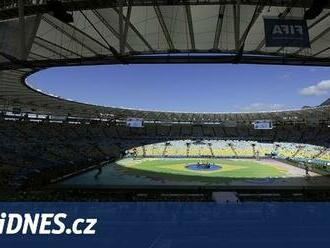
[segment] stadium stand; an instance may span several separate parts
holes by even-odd
[[[61,122],[57,121],[51,121],[44,117],[40,119],[27,117],[23,114],[16,116],[6,113],[0,123],[1,172],[6,174],[5,178],[11,177],[9,187],[15,187],[23,185],[30,177],[42,178],[42,180],[29,180],[34,183],[48,183],[50,179],[86,167],[108,160],[122,157],[126,150],[136,147],[136,153],[140,156],[179,156],[202,157],[255,157],[256,151],[262,156],[275,153],[281,157],[315,159],[329,161],[329,151],[327,147],[329,141],[328,130],[323,128],[306,128],[306,132],[312,132],[315,136],[308,141],[314,141],[318,145],[325,145],[324,147],[305,145],[305,137],[299,132],[294,132],[291,126],[272,130],[259,132],[248,126],[242,128],[245,133],[244,140],[241,140],[240,132],[235,132],[236,139],[228,139],[234,137],[233,128],[220,127],[216,125],[199,126],[199,128],[187,125],[174,124],[166,128],[152,123],[146,124],[144,128],[139,129],[126,127],[123,123],[116,123],[99,121],[73,120],[67,119]],[[263,144],[264,139],[273,143],[289,140],[297,141],[297,144],[289,143]],[[209,130],[218,130],[213,133],[220,135],[211,139],[202,135],[212,132]],[[37,177],[44,172],[51,172],[49,176]],[[186,136],[191,136],[195,139],[188,140]],[[166,142],[161,145],[161,140]],[[235,130],[241,130],[238,126]],[[165,141],[173,139],[177,141]]]
[[[138,157],[212,157],[235,158],[259,158],[271,157],[289,160],[297,166],[301,163],[313,164],[318,173],[328,174],[330,158],[329,141],[329,128],[325,125],[318,125],[311,127],[303,123],[288,125],[279,124],[274,129],[266,130],[254,130],[252,123],[240,124],[235,127],[227,127],[220,124],[208,124],[196,126],[192,123],[169,123],[165,125],[154,122],[145,122],[144,128],[133,128],[127,127],[125,120],[101,119],[91,119],[72,117],[61,118],[35,113],[15,113],[8,111],[2,111],[0,123],[0,158],[1,192],[23,189],[38,189],[68,175],[75,175],[87,169],[99,168],[100,164],[105,161],[112,161],[123,157],[126,150]],[[88,199],[88,195],[81,193],[80,195]],[[41,197],[39,193],[35,193],[37,198]],[[118,196],[112,196],[116,199],[122,199]],[[58,199],[63,199],[65,192]],[[150,194],[147,199],[154,199]],[[134,195],[133,199],[141,199]],[[208,195],[203,199],[210,199]],[[103,196],[99,196],[101,200]]]
[[[260,157],[267,157],[294,158],[309,160],[321,160],[325,163],[330,162],[329,157],[330,149],[323,147],[312,145],[306,145],[291,143],[278,143],[274,144],[253,142],[249,141],[229,140],[206,140],[202,142],[195,142],[191,140],[183,140],[179,141],[173,141],[143,146],[145,151],[144,154],[142,147],[133,148],[128,152],[133,152],[134,149],[138,157],[223,157],[252,158],[256,158],[256,153],[258,153]],[[187,144],[189,144],[189,152],[187,155]],[[165,156],[163,151],[168,146]],[[207,144],[211,144],[212,150],[213,152],[210,151],[210,146]]]

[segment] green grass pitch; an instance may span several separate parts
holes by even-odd
[[[187,158],[179,159],[163,158],[165,159],[157,158],[152,158],[134,159],[128,158],[116,162],[120,169],[125,171],[125,172],[143,176],[149,176],[155,178],[173,180],[186,180],[190,181],[194,180],[206,182],[215,182],[219,180],[227,180],[231,181],[237,179],[250,179],[273,178],[279,178],[284,177],[288,174],[286,170],[275,165],[274,165],[260,161],[245,159],[199,159]],[[198,162],[210,162],[223,167],[219,170],[213,171],[195,171],[187,169],[185,165],[192,163],[196,163]]]

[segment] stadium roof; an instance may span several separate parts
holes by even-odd
[[[330,66],[330,4],[325,4],[322,12],[315,18],[307,21],[311,45],[309,49],[284,47],[270,48],[265,47],[263,16],[272,16],[283,18],[303,18],[307,9],[312,6],[313,1],[279,0],[161,0],[97,1],[85,0],[39,1],[31,0],[26,1],[24,6],[19,4],[20,0],[10,0],[0,2],[0,104],[4,106],[15,106],[28,110],[77,115],[88,115],[97,116],[101,113],[112,114],[117,117],[137,116],[149,119],[198,120],[240,119],[243,114],[216,114],[176,113],[130,110],[96,106],[72,102],[46,95],[31,89],[24,82],[25,77],[33,72],[55,66],[64,66],[106,64],[163,63],[246,63]],[[255,118],[270,118],[270,113],[259,113]],[[310,109],[305,109],[296,114],[312,112]],[[326,106],[320,112],[329,112]],[[292,111],[287,111],[289,117]]]
[[[330,98],[328,99],[319,106],[323,106],[330,105]]]

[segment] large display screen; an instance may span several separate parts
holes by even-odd
[[[273,129],[273,126],[272,121],[268,120],[259,120],[257,121],[256,121],[253,123],[254,127],[254,129]]]
[[[139,128],[143,127],[143,119],[141,118],[128,118],[126,122],[126,124],[128,127]]]

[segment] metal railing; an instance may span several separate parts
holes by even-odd
[[[18,0],[3,0],[1,1],[0,2],[0,10],[10,9],[17,8],[18,6]],[[47,0],[24,0],[24,6],[32,6],[43,5],[47,3]]]

